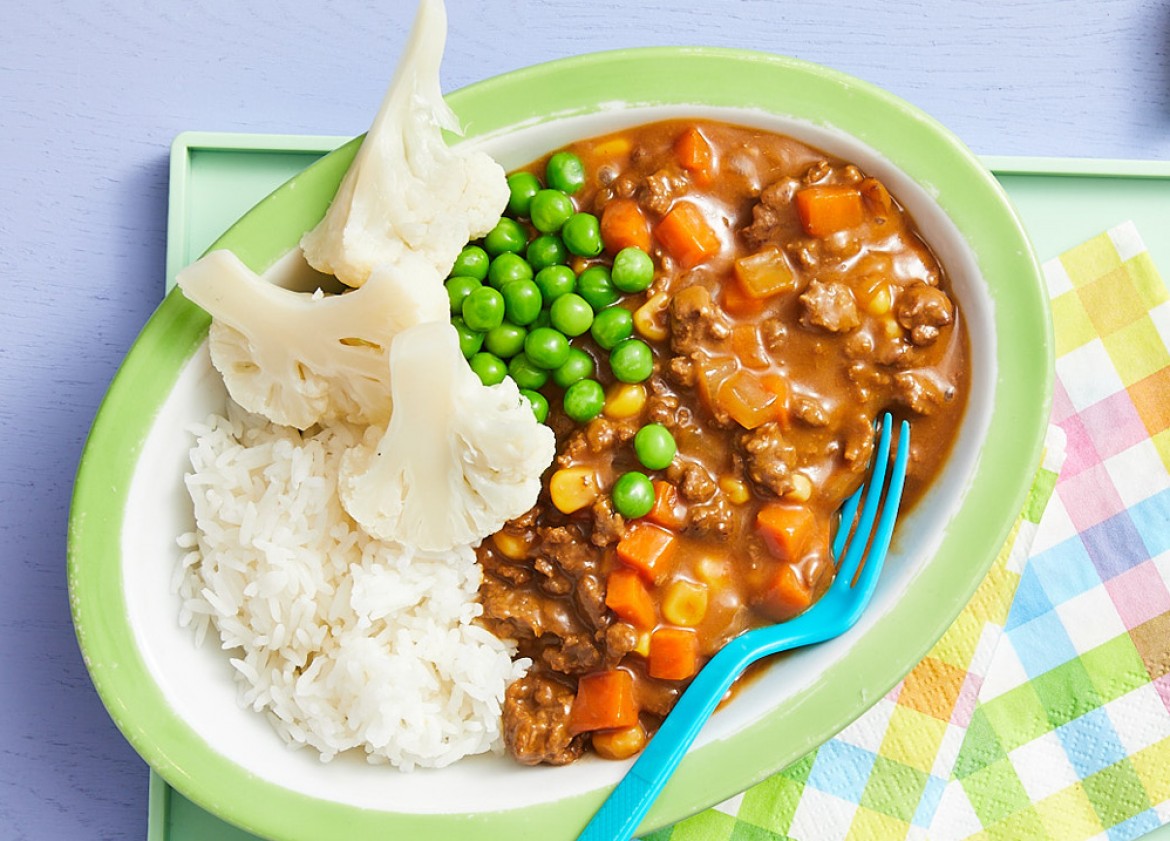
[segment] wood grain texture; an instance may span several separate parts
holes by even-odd
[[[72,633],[65,586],[65,529],[73,475],[88,427],[117,365],[162,293],[168,144],[185,129],[347,134],[364,131],[384,90],[413,10],[413,3],[193,0],[183,3],[57,1],[6,5],[0,32],[0,351],[0,807],[0,837],[7,839],[130,839],[144,836],[147,770],[113,727],[90,684]],[[1012,2],[825,0],[681,0],[675,4],[655,0],[448,0],[451,26],[443,74],[445,90],[530,64],[593,50],[646,45],[699,44],[766,50],[824,63],[885,87],[932,113],[980,153],[1159,158],[1170,157],[1170,6],[1158,0],[1019,0]]]

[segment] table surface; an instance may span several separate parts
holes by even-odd
[[[50,1],[8,5],[0,31],[0,272],[9,295],[0,307],[0,553],[5,581],[0,590],[0,820],[5,839],[144,837],[148,770],[112,725],[89,681],[71,627],[65,581],[65,533],[73,475],[90,422],[119,363],[160,296],[164,266],[168,147],[175,134],[188,129],[350,135],[364,131],[384,91],[413,12],[413,3],[192,0],[182,3]],[[882,86],[926,110],[960,135],[977,153],[1163,159],[1170,157],[1170,5],[1158,0],[913,0],[885,4],[859,0],[677,0],[592,0],[448,0],[450,27],[443,77],[445,90],[526,65],[588,51],[632,46],[698,44],[766,50],[821,62]]]

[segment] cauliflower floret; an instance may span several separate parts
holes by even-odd
[[[533,506],[541,488],[541,475],[553,459],[556,444],[551,429],[539,423],[511,378],[491,387],[483,386],[461,355],[455,328],[448,323],[424,323],[398,333],[390,349],[390,380],[395,410],[385,431],[371,426],[363,443],[343,456],[338,491],[346,511],[372,536],[434,552],[481,540]]]
[[[213,316],[209,339],[212,362],[221,373],[230,395],[241,407],[281,424],[303,429],[335,418],[355,423],[384,423],[391,411],[388,358],[389,343],[398,331],[422,321],[446,321],[450,307],[440,276],[430,263],[410,253],[394,266],[379,267],[362,288],[339,295],[322,295],[291,291],[272,283],[268,273],[259,277],[229,251],[217,249],[180,272],[176,281],[186,296]]]
[[[394,79],[374,121],[323,220],[301,240],[309,264],[355,288],[365,283],[374,267],[399,260],[404,252],[415,252],[431,263],[444,278],[464,244],[487,233],[494,227],[509,197],[503,168],[483,152],[452,150],[446,144],[440,130],[460,131],[455,116],[442,98],[438,75],[446,36],[446,14],[441,0],[422,0],[407,47]]]

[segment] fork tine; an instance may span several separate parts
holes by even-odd
[[[888,492],[885,498],[881,515],[865,564],[859,577],[855,590],[862,604],[866,603],[875,587],[888,550],[900,505],[909,458],[910,429],[908,421],[903,420],[900,426],[897,450],[891,472]]]
[[[846,552],[839,564],[836,579],[850,585],[867,546],[876,515],[886,475],[890,450],[892,418],[889,413],[885,413],[882,418],[880,427],[881,435],[872,461],[874,469],[866,489],[864,506]],[[843,528],[846,521],[842,520]]]
[[[863,483],[845,502],[841,509],[840,524],[834,539],[831,550],[833,559],[839,562],[847,539],[849,535],[865,488]]]

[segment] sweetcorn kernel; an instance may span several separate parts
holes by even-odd
[[[644,631],[638,634],[637,642],[632,651],[644,657],[648,657],[649,653],[651,634],[649,631]]]
[[[639,722],[630,727],[612,730],[598,731],[591,736],[591,742],[595,751],[604,758],[614,760],[626,759],[636,754],[644,748],[647,740],[646,733]]]
[[[795,473],[791,476],[793,487],[784,495],[786,499],[797,502],[805,502],[810,499],[812,491],[812,482],[807,476],[801,473]]]
[[[668,587],[662,602],[662,615],[670,623],[685,627],[693,627],[699,624],[706,615],[708,603],[708,588],[703,584],[686,580],[677,580]]]
[[[498,551],[506,557],[512,560],[523,560],[527,555],[528,543],[523,535],[506,532],[498,532],[491,538]]]
[[[724,476],[719,481],[719,485],[721,489],[731,502],[738,505],[746,503],[751,497],[750,491],[746,483],[741,480],[732,477]]]
[[[719,586],[728,578],[728,570],[726,561],[718,558],[710,557],[703,557],[695,564],[695,573],[702,582],[715,587]]]
[[[659,292],[651,297],[640,307],[634,312],[633,319],[635,328],[640,335],[653,341],[661,341],[666,339],[669,334],[664,320],[660,318],[660,314],[664,312],[669,302],[669,298],[665,292]]]
[[[606,398],[602,414],[611,419],[621,419],[633,417],[641,413],[646,403],[647,397],[645,386],[640,383],[619,383],[612,385]]]
[[[598,483],[593,469],[585,467],[572,467],[556,471],[550,479],[549,491],[552,502],[562,513],[569,514],[592,504],[599,495]]]

